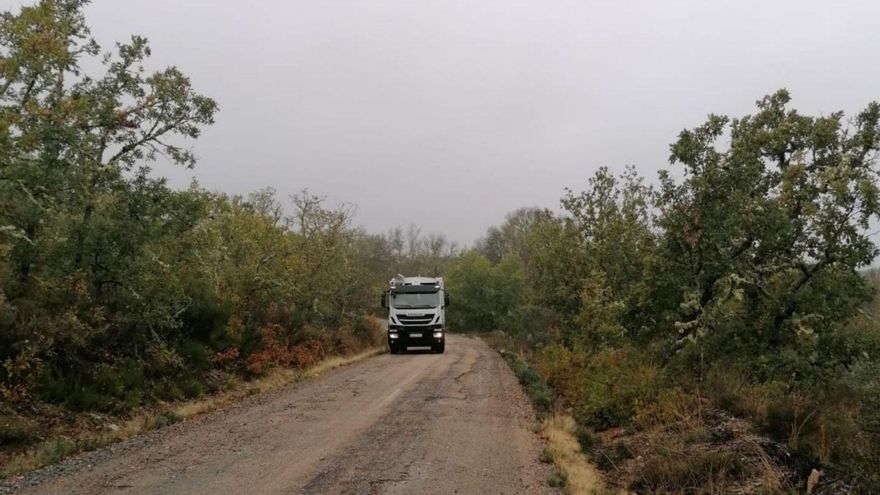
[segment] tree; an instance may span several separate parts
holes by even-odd
[[[194,166],[195,156],[183,146],[184,140],[198,137],[203,127],[211,124],[218,104],[193,90],[188,78],[174,66],[147,75],[142,63],[151,55],[146,38],[135,36],[106,54],[90,36],[83,14],[86,0],[46,0],[0,15],[0,240],[4,245],[4,273],[0,283],[0,293],[6,294],[6,317],[0,319],[0,357],[5,369],[24,369],[20,359],[30,358],[29,380],[38,374],[37,363],[49,363],[74,369],[101,353],[87,345],[100,335],[108,346],[123,342],[136,353],[142,348],[142,337],[161,342],[161,332],[178,325],[176,316],[187,303],[184,295],[168,276],[168,263],[159,256],[161,240],[190,230],[200,219],[201,207],[168,189],[163,179],[152,178],[146,163],[160,157],[186,167]],[[86,73],[83,67],[102,66],[98,74]]]
[[[484,237],[477,242],[476,249],[494,263],[498,263],[505,255],[515,255],[526,265],[529,260],[529,250],[528,239],[533,226],[538,222],[550,215],[548,210],[536,208],[520,208],[506,215],[504,222],[498,227],[490,227]]]
[[[212,100],[193,91],[189,79],[174,66],[148,75],[141,66],[151,52],[145,38],[137,36],[116,46],[115,54],[107,53],[101,58],[105,72],[95,78],[82,72],[81,59],[100,57],[100,47],[90,37],[82,12],[85,0],[43,0],[33,7],[23,7],[18,15],[7,12],[0,19],[0,190],[4,199],[0,205],[0,224],[19,235],[13,239],[13,257],[21,290],[26,291],[33,270],[41,270],[41,257],[59,241],[68,254],[70,268],[101,278],[104,244],[95,241],[94,215],[102,196],[131,188],[135,182],[149,181],[146,168],[135,169],[136,163],[162,156],[171,162],[190,167],[195,163],[194,154],[177,144],[179,138],[197,138],[203,126],[211,124],[218,105]],[[67,229],[57,233],[70,239],[46,239],[46,224],[63,215]]]
[[[490,261],[475,251],[468,251],[460,256],[449,270],[447,280],[447,287],[455,302],[454,308],[449,311],[452,328],[462,331],[483,331],[501,328],[506,324],[513,311],[522,303],[522,296],[525,282],[522,267],[519,261],[513,257],[506,257],[498,265],[492,265]]]
[[[741,346],[743,354],[779,353],[788,348],[812,366],[832,367],[853,362],[853,352],[829,345],[835,333],[872,294],[858,270],[873,261],[878,251],[867,233],[870,222],[880,214],[875,159],[880,143],[880,105],[872,103],[848,125],[840,111],[823,117],[805,116],[787,107],[791,96],[783,90],[757,101],[758,113],[738,119],[712,115],[704,125],[682,132],[671,148],[671,161],[685,167],[685,179],[677,183],[668,173],[662,176],[659,223],[663,233],[662,268],[666,281],[678,280],[678,288],[666,282],[661,290],[677,292],[678,308],[673,314],[678,334],[688,342],[708,337],[725,344],[717,352],[730,352],[731,347]],[[725,148],[717,143],[729,132],[730,144]],[[784,369],[795,365],[772,360]]]

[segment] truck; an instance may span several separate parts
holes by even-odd
[[[396,354],[406,351],[408,347],[430,347],[434,353],[443,353],[445,349],[446,315],[445,310],[451,302],[442,277],[408,277],[398,275],[390,280],[388,289],[382,293],[381,305],[388,310],[388,331],[387,338],[390,354]]]

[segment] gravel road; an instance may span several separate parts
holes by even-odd
[[[263,494],[402,494],[409,493],[488,494],[549,493],[546,483],[549,468],[538,460],[543,444],[533,431],[535,420],[531,407],[502,358],[478,339],[449,335],[445,354],[416,353],[401,355],[381,355],[267,395],[253,397],[230,408],[198,417],[32,473],[12,486],[0,487],[0,491],[31,494],[207,494],[234,493]]]

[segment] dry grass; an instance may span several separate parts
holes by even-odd
[[[320,362],[315,366],[305,371],[303,378],[313,378],[339,367],[351,364],[377,355],[386,352],[385,346],[375,348],[350,356],[345,357],[339,356],[330,357]]]
[[[589,463],[582,451],[575,434],[575,420],[569,416],[558,413],[549,417],[543,421],[540,433],[547,443],[550,455],[555,466],[566,476],[566,492],[575,495],[589,495],[599,493],[610,493],[604,485],[602,478],[596,467]]]
[[[687,493],[693,495],[771,495],[789,493],[798,483],[798,477],[804,466],[792,465],[798,462],[784,446],[757,434],[747,420],[736,418],[715,408],[697,408],[685,405],[674,405],[673,401],[661,401],[652,407],[639,428],[609,430],[601,433],[593,451],[594,459],[609,484],[626,487],[638,493]],[[669,410],[657,411],[665,407]]]
[[[295,370],[284,368],[275,368],[259,379],[235,382],[229,389],[194,400],[170,404],[161,404],[138,413],[120,423],[115,423],[108,417],[104,419],[101,431],[89,429],[72,434],[57,434],[27,449],[0,458],[0,479],[18,475],[60,461],[73,454],[96,449],[181,420],[227,407],[249,396],[271,392],[293,383],[314,378],[341,366],[350,365],[386,351],[382,346],[350,356],[332,356],[305,370]]]
[[[246,382],[241,382],[230,389],[201,399],[182,403],[173,409],[173,413],[179,418],[187,418],[226,407],[250,395],[268,393],[279,389],[291,383],[313,378],[339,367],[355,363],[384,352],[385,348],[379,347],[349,356],[332,356],[319,362],[314,366],[305,370],[296,370],[285,368],[274,368],[261,378]]]

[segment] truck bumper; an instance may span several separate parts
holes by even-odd
[[[408,347],[434,347],[445,343],[445,331],[434,328],[397,328],[395,329],[389,329],[388,340],[389,347],[400,349],[405,349]]]

